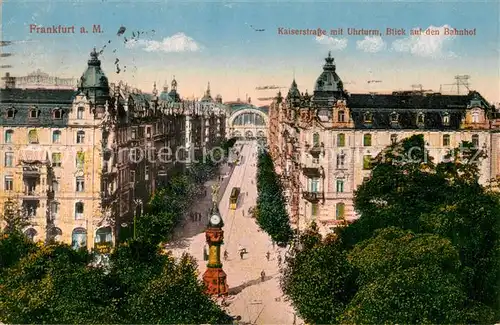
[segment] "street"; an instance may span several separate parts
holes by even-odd
[[[254,219],[249,216],[248,209],[256,204],[257,193],[255,181],[256,172],[257,146],[255,142],[245,143],[243,149],[240,153],[242,164],[236,166],[230,179],[219,206],[224,223],[224,244],[221,249],[221,253],[227,250],[229,256],[227,261],[222,260],[223,268],[227,275],[227,281],[229,285],[228,312],[234,316],[241,316],[241,321],[256,324],[294,324],[294,313],[292,307],[284,300],[279,284],[279,274],[277,257],[280,252],[283,258],[284,250],[273,247],[272,243],[268,235],[260,230]],[[203,259],[203,248],[205,244],[205,236],[203,232],[206,226],[211,197],[200,202],[192,210],[203,214],[202,221],[196,223],[188,222],[179,230],[175,240],[168,248],[176,256],[180,256],[183,252],[187,252],[196,258],[198,262],[200,279],[206,268],[206,263]],[[237,210],[229,210],[229,197],[233,187],[240,187],[241,191]],[[237,250],[240,245],[248,251],[241,260]],[[265,282],[261,281],[261,271],[266,273]],[[266,252],[270,252],[269,262],[266,257]],[[303,323],[296,319],[295,324]],[[208,182],[208,186],[214,182]]]

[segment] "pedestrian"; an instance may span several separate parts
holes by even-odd
[[[261,272],[261,281],[264,282],[265,278],[265,273],[263,269]]]
[[[224,260],[227,260],[228,258],[228,254],[227,250],[224,250]]]
[[[272,244],[274,250],[275,248],[275,243],[273,239]]]
[[[244,255],[244,251],[242,251],[244,250],[240,251],[240,258],[243,259]]]
[[[242,210],[242,215],[244,218],[245,214],[245,210]]]
[[[269,250],[266,254],[266,257],[269,262],[270,259],[270,254]]]
[[[281,266],[282,260],[282,258],[280,254],[279,253],[277,258],[278,262],[278,265]]]

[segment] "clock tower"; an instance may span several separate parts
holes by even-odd
[[[226,274],[223,270],[220,256],[224,233],[222,229],[224,224],[217,207],[217,203],[214,199],[213,207],[211,210],[208,226],[205,232],[206,236],[206,241],[209,247],[209,253],[207,269],[203,275],[203,280],[206,286],[206,293],[210,295],[223,296],[228,295],[228,286],[226,282]]]

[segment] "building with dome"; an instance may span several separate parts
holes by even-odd
[[[230,116],[227,121],[228,136],[243,139],[267,139],[268,121],[268,115],[269,107],[267,106],[258,107],[251,104],[251,100],[249,97],[246,102],[242,102],[239,98],[235,101],[224,103],[228,108]]]
[[[430,155],[438,161],[444,159],[450,150],[459,146],[462,141],[470,142],[487,153],[488,158],[481,162],[481,182],[485,184],[500,175],[498,152],[500,147],[498,128],[500,120],[496,111],[478,92],[472,91],[466,95],[448,95],[418,91],[402,91],[389,94],[351,94],[346,91],[336,69],[334,59],[329,52],[322,70],[316,81],[313,94],[301,93],[294,79],[285,98],[279,92],[269,109],[269,140],[270,152],[284,184],[291,222],[301,230],[314,220],[324,233],[359,217],[353,206],[354,190],[371,175],[371,161],[386,147],[412,135],[423,134],[428,146]]]
[[[68,80],[46,76],[40,73],[20,78],[23,82],[23,89],[16,85],[16,78],[7,75],[5,88],[0,89],[0,154],[3,160],[0,166],[0,211],[4,211],[5,203],[10,200],[17,203],[30,222],[25,231],[32,239],[46,241],[56,240],[72,244],[74,248],[85,247],[108,251],[121,235],[132,232],[134,215],[142,213],[144,205],[158,186],[166,182],[174,170],[183,168],[202,153],[215,145],[225,137],[226,113],[220,97],[213,101],[197,102],[183,101],[177,90],[177,80],[172,79],[170,91],[166,88],[160,94],[154,84],[152,93],[144,93],[121,82],[110,84],[102,68],[98,53],[93,49],[85,71],[74,87],[67,87]],[[37,83],[43,81],[45,88],[27,88],[26,83],[34,78]],[[47,83],[57,81],[52,86]]]

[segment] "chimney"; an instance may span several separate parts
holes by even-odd
[[[10,75],[11,74],[7,72],[3,78],[1,79],[5,80],[5,87],[6,89],[10,89],[15,88],[15,77],[11,77]]]

